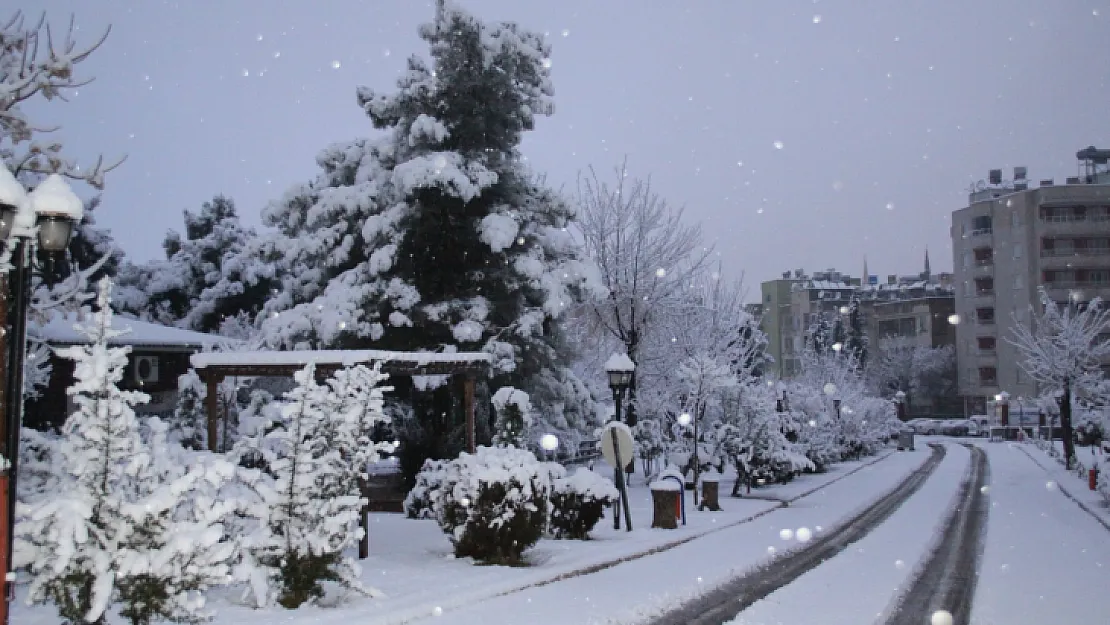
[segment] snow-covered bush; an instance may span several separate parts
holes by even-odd
[[[226,461],[184,462],[174,453],[178,447],[166,443],[167,427],[156,418],[147,419],[148,434],[144,436],[132,407],[149,399],[144,393],[119,390],[130,347],[108,347],[108,340],[123,333],[111,329],[110,281],[103,279],[99,291],[99,310],[81,330],[92,342],[58,350],[58,356],[75,360],[74,385],[67,390],[78,407],[65,423],[56,453],[39,444],[42,462],[58,468],[56,479],[51,481],[49,494],[19,509],[13,564],[29,573],[29,603],[54,603],[65,622],[98,623],[114,601],[122,604],[121,614],[134,624],[146,624],[155,618],[188,623],[206,618],[202,593],[208,586],[227,583],[232,544],[221,542],[223,529],[219,522],[224,510],[200,494],[203,487],[224,482],[233,469]]]
[[[567,538],[585,540],[589,538],[589,533],[603,516],[605,508],[613,504],[618,498],[619,494],[612,482],[589,469],[582,467],[569,477],[561,477],[553,480],[550,497],[551,509],[549,524],[550,533],[556,538]]]
[[[506,386],[499,389],[493,396],[491,400],[496,412],[496,422],[493,442],[496,447],[514,447],[522,449],[526,447],[527,435],[532,423],[530,398],[528,394],[512,387]]]
[[[446,471],[447,462],[442,460],[428,459],[416,478],[416,484],[409,492],[404,501],[404,507],[407,517],[412,519],[435,518],[435,507]]]
[[[472,557],[479,561],[498,564],[519,564],[524,551],[537,542],[544,531],[550,487],[550,470],[529,451],[513,448],[479,447],[475,454],[463,453],[447,466],[436,508],[438,524],[450,536],[457,557]]]

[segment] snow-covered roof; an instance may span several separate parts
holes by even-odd
[[[238,341],[219,336],[171,327],[113,314],[112,321],[112,330],[127,331],[127,333],[109,339],[108,343],[114,345],[129,345],[139,347],[167,347],[200,349],[207,345],[215,345],[221,343],[238,344]],[[55,314],[46,325],[32,323],[28,323],[28,333],[50,344],[61,345],[86,344],[91,341],[73,326],[87,322],[77,312],[64,315]]]
[[[191,355],[191,363],[195,370],[217,368],[225,371],[242,371],[241,375],[252,375],[248,371],[252,368],[299,368],[311,363],[323,368],[345,367],[378,362],[383,363],[383,369],[427,373],[449,373],[453,370],[469,370],[489,366],[493,360],[492,355],[484,352],[458,352],[450,353],[386,351],[382,350],[300,350],[296,351],[243,351],[199,353]]]

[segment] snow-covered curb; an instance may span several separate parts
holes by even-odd
[[[1077,479],[1074,474],[1061,466],[1054,468],[1046,465],[1027,449],[1025,445],[1013,445],[1054,479],[1056,489],[1078,505],[1082,509],[1093,517],[1106,529],[1110,531],[1110,509],[1100,510],[1091,505],[1091,502],[1085,501],[1089,499],[1096,501],[1105,501],[1104,497],[1096,491],[1092,497],[1077,496],[1064,484]],[[1035,448],[1039,454],[1048,457],[1039,449]],[[1079,492],[1092,492],[1088,490]]]

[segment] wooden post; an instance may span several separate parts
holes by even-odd
[[[471,374],[467,374],[464,378],[463,382],[464,388],[464,406],[466,418],[466,437],[467,451],[472,454],[476,452],[475,417],[475,377]]]
[[[7,378],[7,358],[6,360],[8,337],[7,327],[8,315],[8,283],[6,274],[0,276],[0,442],[7,441],[8,420],[5,408],[7,404],[5,382]],[[8,535],[8,515],[15,512],[8,510],[9,475],[6,469],[0,472],[0,568],[7,574],[7,564],[10,560],[9,555],[12,543],[12,537]],[[9,603],[8,599],[12,594],[5,579],[0,579],[0,625],[7,625],[8,621]]]
[[[369,524],[368,520],[369,514],[369,495],[368,480],[360,477],[359,482],[361,495],[367,502],[362,506],[360,516],[360,525],[363,531],[359,544],[359,559],[364,559],[368,558],[369,552]],[[363,467],[363,471],[367,470]]]
[[[216,452],[217,450],[219,408],[218,388],[219,377],[215,372],[207,372],[205,379],[207,385],[207,389],[205,401],[206,405],[206,410],[208,447],[209,451]]]
[[[6,468],[0,474],[0,530],[6,534],[9,526],[8,515],[15,512],[8,510],[9,475]],[[14,595],[6,580],[0,583],[4,595],[0,597],[0,624],[7,625],[10,607],[9,598]],[[0,540],[0,562],[4,563],[4,568],[8,568],[6,563],[10,561],[11,539],[5,535],[4,540]]]

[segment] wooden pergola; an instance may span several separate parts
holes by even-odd
[[[491,354],[480,352],[436,353],[418,352],[401,352],[374,350],[306,350],[302,351],[247,351],[198,353],[191,356],[191,365],[207,385],[206,408],[208,446],[211,451],[216,451],[219,417],[218,385],[227,377],[291,377],[309,364],[314,364],[317,375],[328,376],[338,370],[359,365],[373,366],[379,362],[381,371],[392,376],[450,376],[463,379],[467,449],[472,454],[475,450],[475,381],[480,376],[488,376],[492,360]]]

